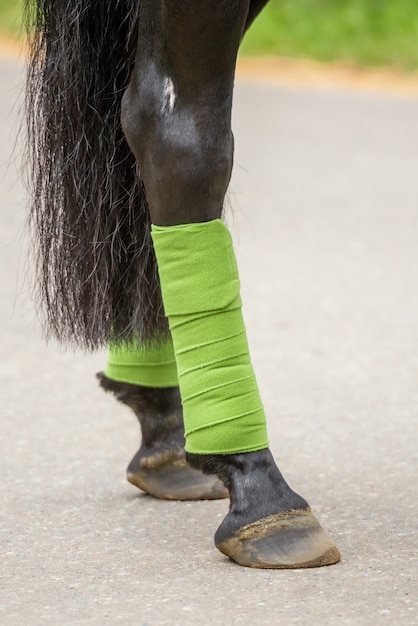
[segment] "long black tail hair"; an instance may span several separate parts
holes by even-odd
[[[90,349],[106,344],[110,340],[149,339],[166,330],[150,232],[149,216],[143,187],[134,158],[122,133],[120,121],[120,102],[134,62],[139,14],[139,0],[25,0],[30,47],[27,77],[26,106],[31,188],[30,222],[33,232],[38,297],[47,335]]]

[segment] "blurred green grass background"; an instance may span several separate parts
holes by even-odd
[[[22,0],[0,0],[0,33],[4,35],[8,35],[17,36],[21,34],[22,14]]]
[[[323,61],[348,61],[367,66],[389,66],[410,70],[418,69],[418,0],[271,0],[245,38],[242,46],[241,55],[276,55],[297,58],[307,58]],[[0,32],[18,36],[21,32],[22,0],[0,0]]]
[[[344,60],[368,66],[377,66],[388,65],[405,69],[418,69],[418,0],[272,0],[258,19],[253,31],[244,39],[242,52],[248,54],[274,54],[293,57],[306,57],[322,61]]]

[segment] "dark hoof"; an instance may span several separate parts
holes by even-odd
[[[200,471],[191,468],[186,462],[184,448],[184,426],[179,388],[152,388],[113,381],[100,372],[97,376],[103,389],[112,392],[118,400],[132,409],[140,422],[142,435],[142,445],[129,464],[127,471],[127,480],[150,495],[161,499],[182,500],[215,499],[228,497],[228,491],[216,476],[206,476]]]
[[[128,466],[127,477],[128,481],[150,495],[160,499],[177,500],[207,500],[224,498],[228,497],[228,491],[217,477],[205,475],[201,472],[190,467],[182,456],[177,456],[166,463],[156,467],[141,467],[133,472]]]
[[[309,508],[297,510],[293,510],[272,515],[242,527],[235,531],[232,536],[216,544],[217,549],[242,566],[261,568],[278,568],[287,569],[317,567],[334,564],[340,560],[340,553],[319,523]]]

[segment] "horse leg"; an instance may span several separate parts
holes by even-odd
[[[113,393],[117,400],[128,406],[135,414],[140,424],[142,439],[141,445],[127,467],[127,480],[152,496],[168,499],[185,499],[189,500],[224,497],[227,493],[222,483],[191,468],[185,461],[183,416],[174,355],[170,338],[164,344],[165,350],[161,351],[125,346],[118,350],[110,347],[107,369],[97,374],[101,387],[106,391]],[[268,0],[251,0],[244,30],[246,31]]]
[[[164,303],[174,341],[185,418],[188,459],[193,466],[220,478],[228,489],[231,499],[229,512],[215,535],[215,543],[222,552],[243,566],[287,568],[327,565],[339,561],[339,553],[313,515],[306,501],[289,487],[274,462],[266,442],[264,418],[249,360],[240,312],[239,285],[229,234],[219,219],[232,168],[233,144],[230,121],[236,53],[249,15],[250,0],[224,0],[214,3],[207,0],[161,0],[157,5],[151,0],[142,0],[136,66],[122,104],[122,121],[126,137],[139,165],[145,186],[153,227],[153,236]]]
[[[127,469],[127,480],[153,497],[164,499],[189,500],[222,498],[228,495],[221,481],[215,477],[206,475],[190,466],[186,461],[184,447],[184,425],[175,358],[171,338],[142,347],[129,345],[110,346],[108,353],[108,360],[106,370],[97,374],[101,386],[105,391],[113,393],[116,399],[130,408],[136,416],[140,425],[142,438],[140,447],[130,462]]]

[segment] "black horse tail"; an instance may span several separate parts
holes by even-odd
[[[167,330],[150,233],[150,223],[145,194],[135,161],[121,130],[119,105],[134,63],[140,0],[25,0],[30,47],[27,77],[26,105],[31,193],[30,223],[34,237],[37,295],[47,336],[90,349],[101,346],[112,340],[149,339]]]

